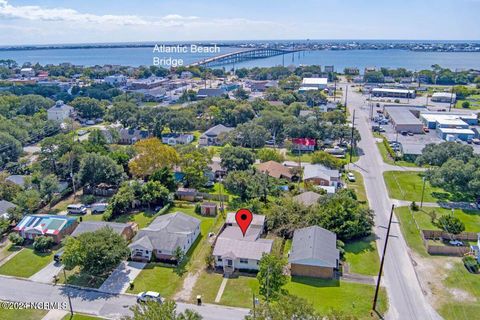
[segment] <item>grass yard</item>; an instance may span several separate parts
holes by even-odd
[[[134,212],[126,214],[123,214],[117,217],[112,221],[116,222],[120,222],[124,223],[129,222],[134,222],[138,224],[139,229],[143,228],[149,225],[154,219],[157,215],[157,213],[152,211],[141,211],[139,212]]]
[[[202,295],[202,301],[206,303],[214,303],[216,296],[221,284],[223,279],[223,275],[218,273],[210,272],[204,270],[200,275],[193,289],[192,294],[190,298],[190,303],[196,303],[196,295]]]
[[[345,243],[345,260],[348,264],[350,268],[350,273],[354,273],[374,276],[378,275],[378,273],[380,262],[379,257],[376,246],[375,240],[375,236],[371,236],[360,240]]]
[[[71,317],[70,313],[66,315],[65,315],[62,320],[89,320],[104,319],[98,317],[87,315],[74,313],[73,317]]]
[[[411,248],[415,251],[420,255],[424,257],[428,257],[429,255],[427,252],[422,240],[419,229],[417,228],[416,224],[409,207],[398,207],[394,210],[399,221],[401,230],[407,244]],[[416,214],[421,211],[413,213]]]
[[[244,276],[240,276],[237,278],[229,278],[220,302],[220,303],[225,305],[237,307],[251,308],[252,306],[253,293],[258,294],[259,286],[258,281],[255,276],[250,277]]]
[[[1,261],[9,256],[15,252],[19,251],[22,247],[10,245],[12,244],[7,240],[6,244],[2,247],[0,249],[0,261]]]
[[[52,261],[54,253],[53,252],[45,253],[37,253],[30,247],[26,247],[14,257],[10,260],[0,267],[0,274],[27,278],[39,271]]]
[[[368,203],[368,200],[366,195],[366,191],[364,183],[363,177],[360,173],[355,171],[350,171],[354,174],[356,182],[351,182],[345,177],[344,181],[345,181],[348,187],[348,188],[352,189],[356,192],[358,200],[359,201],[364,203]]]
[[[294,153],[290,151],[288,151],[285,156],[286,160],[289,161],[294,161],[298,162],[299,158],[299,153],[297,152]],[[301,162],[311,162],[311,153],[307,153],[303,152],[305,153],[300,153],[301,157],[300,155]]]
[[[340,282],[336,280],[325,280],[306,277],[292,277],[291,281],[285,287],[290,293],[306,299],[312,304],[316,310],[322,313],[327,313],[332,310],[338,310],[357,317],[360,319],[371,319],[370,314],[373,296],[374,296],[375,287],[369,285],[345,282]],[[382,314],[386,312],[388,304],[386,290],[381,288],[378,306],[378,311]]]
[[[148,263],[134,281],[134,288],[126,290],[129,293],[138,293],[144,291],[156,291],[166,298],[172,298],[175,293],[181,288],[182,284],[183,278],[177,274],[175,268],[159,263]]]
[[[36,320],[41,319],[49,312],[46,310],[22,309],[21,310],[11,309],[1,309],[0,311],[0,315],[2,320],[16,320],[20,319],[25,320]]]
[[[78,267],[71,270],[65,270],[65,274],[62,271],[59,275],[59,279],[58,283],[65,284],[65,283],[78,286],[92,288],[99,288],[103,283],[107,277],[102,277],[92,276],[86,273],[82,273]],[[67,278],[65,282],[65,275]]]
[[[420,172],[396,171],[388,171],[384,173],[384,178],[390,197],[394,199],[421,202],[423,183],[422,177]],[[424,202],[436,202],[442,200],[450,200],[451,195],[440,188],[432,187],[428,181],[425,182]]]
[[[380,153],[384,162],[388,164],[406,167],[419,167],[413,162],[411,162],[402,160],[394,161],[390,156],[383,142],[377,142],[377,145]]]

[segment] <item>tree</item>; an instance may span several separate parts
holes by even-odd
[[[311,158],[311,162],[314,164],[321,164],[331,169],[341,169],[345,164],[344,160],[339,159],[328,153],[324,151],[317,151],[312,154]]]
[[[277,195],[278,193],[279,180],[257,171],[251,170],[247,171],[233,171],[228,174],[224,182],[225,184],[225,188],[230,192],[239,196],[242,201],[244,201],[259,198],[266,204],[269,195]]]
[[[314,320],[335,320],[329,317],[325,318],[317,313],[311,304],[303,298],[288,294],[286,294],[279,297],[278,301],[268,302],[262,302],[258,305],[246,316],[245,320],[278,320],[291,319]]]
[[[147,204],[149,207],[153,204],[157,204],[159,203],[164,204],[168,201],[169,197],[169,193],[168,189],[163,186],[160,182],[156,181],[149,181],[142,185],[141,190],[142,193],[141,198],[142,202]]]
[[[466,162],[470,160],[473,156],[473,149],[470,145],[465,145],[454,142],[443,142],[439,144],[427,144],[423,150],[421,155],[417,158],[416,163],[419,165],[423,165],[427,164],[435,166],[440,166],[448,160],[452,158],[460,160]]]
[[[108,274],[122,261],[129,255],[130,251],[124,238],[108,226],[97,231],[84,233],[75,238],[69,236],[65,242],[64,251],[62,257],[62,261],[66,269],[70,270],[78,266],[84,272],[90,275],[96,276],[100,276]]]
[[[259,293],[264,296],[267,301],[273,300],[277,300],[284,291],[283,286],[288,283],[288,278],[284,273],[284,269],[287,265],[287,261],[283,257],[278,257],[273,254],[263,254],[263,255],[259,262],[259,271],[257,275],[257,278],[259,282]]]
[[[53,238],[45,236],[36,236],[33,245],[34,250],[38,252],[45,252],[53,246],[55,242],[54,242]]]
[[[185,252],[183,251],[181,247],[177,246],[173,253],[174,260],[175,258],[177,265],[180,265],[182,261],[183,261],[186,256]]]
[[[45,98],[39,95],[29,94],[20,97],[20,103],[19,108],[17,112],[19,114],[27,115],[31,116],[41,110],[45,110],[51,107],[55,103],[51,99]]]
[[[457,235],[461,233],[465,230],[465,226],[463,222],[457,217],[456,217],[451,214],[446,214],[448,215],[443,215],[438,219],[437,223],[436,223],[438,227],[447,232],[452,234]]]
[[[104,219],[108,220],[112,217],[114,217],[126,212],[133,207],[131,206],[135,200],[135,191],[132,186],[130,182],[127,181],[122,184],[118,191],[111,199],[107,211],[104,215]]]
[[[212,155],[207,149],[203,148],[195,148],[191,146],[188,146],[180,150],[181,158],[180,162],[186,185],[193,188],[199,188],[205,186],[208,180],[207,176],[205,174],[209,169],[208,165],[211,163]]]
[[[164,186],[171,192],[176,190],[176,184],[174,176],[172,171],[167,167],[162,167],[162,168],[155,171],[149,178],[149,180],[153,181],[157,181],[161,183]]]
[[[35,189],[29,189],[16,194],[18,195],[14,198],[13,202],[18,205],[19,208],[18,208],[21,212],[29,214],[33,214],[36,209],[40,206],[41,200],[40,193]]]
[[[262,162],[273,161],[280,162],[284,162],[285,158],[281,153],[274,149],[268,148],[264,148],[257,151],[257,158]]]
[[[170,168],[175,164],[179,162],[179,156],[174,148],[163,144],[161,142],[158,138],[150,138],[141,140],[134,144],[134,148],[137,154],[135,158],[130,161],[129,165],[130,171],[133,175],[141,177],[147,177],[151,175],[156,171],[164,167],[168,167]]]
[[[379,71],[370,71],[372,72],[367,72],[364,76],[364,81],[368,83],[380,83],[384,82],[384,75]]]
[[[6,180],[9,175],[7,172],[0,172],[0,199],[2,199],[8,201],[12,201],[15,197],[22,189],[21,187],[8,180]]]
[[[237,144],[243,147],[248,147],[253,149],[263,147],[265,144],[271,137],[270,133],[263,127],[252,122],[242,124],[238,125],[235,129],[228,133],[228,140],[232,142],[233,144]]]
[[[81,117],[85,119],[92,119],[104,117],[103,116],[105,112],[105,108],[99,100],[93,98],[87,97],[76,97],[70,104],[76,111],[79,115]]]
[[[250,97],[249,96],[247,92],[247,91],[240,87],[234,91],[234,97],[239,100],[246,100]]]
[[[133,312],[133,316],[124,318],[130,320],[199,320],[203,319],[201,315],[194,311],[187,309],[182,313],[176,311],[176,302],[169,300],[162,303],[151,302],[147,302],[143,304],[138,304],[134,305],[131,309]]]
[[[21,246],[23,244],[24,240],[25,239],[18,234],[18,233],[13,232],[11,233],[10,233],[8,238],[11,243],[15,246]]]
[[[3,235],[8,229],[10,225],[10,220],[2,216],[1,218],[0,216],[0,235]]]
[[[15,138],[9,134],[4,132],[0,132],[0,148],[2,149],[2,153],[0,155],[0,168],[4,165],[9,162],[14,162],[18,159],[22,152],[22,146],[20,142]]]
[[[89,153],[81,162],[78,175],[81,183],[86,185],[95,186],[101,183],[105,183],[118,186],[125,176],[122,166],[119,165],[113,160],[110,157],[101,155],[96,153]]]
[[[41,179],[40,184],[40,193],[42,197],[45,197],[47,202],[50,202],[54,193],[58,192],[58,191],[60,187],[58,179],[56,175],[52,174],[47,175]]]
[[[469,108],[470,106],[470,102],[468,101],[463,101],[462,104],[462,108]]]
[[[318,106],[327,102],[327,98],[325,94],[322,91],[318,90],[309,90],[304,93],[305,98],[307,105],[311,107]]]
[[[227,171],[231,171],[246,170],[255,162],[255,157],[253,153],[246,149],[238,147],[227,146],[222,149],[220,154],[221,162],[221,166]]]

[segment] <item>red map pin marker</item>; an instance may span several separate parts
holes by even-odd
[[[236,221],[240,228],[244,237],[253,219],[253,215],[250,210],[244,208],[237,211],[235,217]]]

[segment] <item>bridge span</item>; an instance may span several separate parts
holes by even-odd
[[[187,66],[197,66],[212,67],[231,64],[251,60],[264,58],[274,56],[282,55],[299,51],[300,50],[285,50],[281,49],[261,48],[257,48],[253,49],[246,49],[228,53],[212,57],[198,61]]]

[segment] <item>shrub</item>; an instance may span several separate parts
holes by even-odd
[[[85,204],[89,205],[95,203],[96,199],[94,195],[84,195],[82,198],[82,202]]]
[[[444,215],[440,217],[437,221],[437,226],[443,230],[449,233],[454,234],[459,234],[463,232],[465,230],[465,226],[463,222],[457,217],[456,217],[451,214],[447,214],[449,215]]]
[[[345,248],[345,243],[343,241],[339,240],[338,241],[337,239],[336,244],[338,251],[339,249],[340,259],[344,259],[345,251],[344,246]]]
[[[45,252],[49,249],[54,245],[54,241],[53,238],[44,236],[39,236],[35,238],[33,245],[34,250],[40,252]]]
[[[196,204],[195,207],[194,211],[196,214],[200,214],[201,212],[201,208],[200,204]]]
[[[478,273],[479,271],[479,264],[475,257],[471,256],[464,256],[462,260],[465,266],[469,272],[474,273]]]
[[[21,246],[23,244],[24,240],[25,239],[18,234],[16,233],[10,233],[8,238],[13,245],[16,246]]]
[[[398,160],[398,157],[396,153],[391,147],[386,137],[383,137],[383,143],[387,151],[392,159],[397,160]]]
[[[469,108],[470,106],[470,102],[469,101],[465,101],[463,102],[462,103],[462,108]]]
[[[345,161],[337,158],[330,154],[324,151],[317,151],[311,155],[311,162],[314,164],[321,164],[329,168],[338,170],[342,168],[345,164]]]
[[[410,208],[412,211],[418,211],[419,209],[419,208],[415,201],[413,201],[412,203],[411,201]]]

